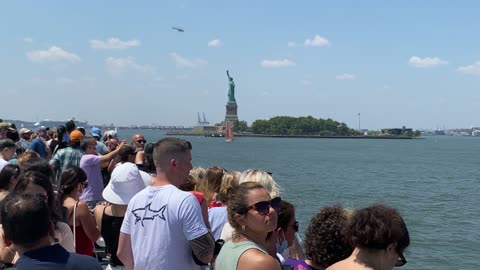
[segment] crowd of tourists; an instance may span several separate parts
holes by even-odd
[[[96,252],[104,241],[107,260],[106,269],[162,269],[275,270],[364,269],[387,270],[406,264],[404,252],[410,243],[409,232],[403,219],[395,208],[378,203],[361,209],[352,209],[336,205],[321,207],[306,226],[305,237],[301,241],[295,206],[281,197],[286,193],[274,179],[271,173],[258,169],[250,169],[242,172],[232,171],[216,166],[206,169],[192,166],[192,143],[176,138],[164,138],[155,143],[147,143],[143,135],[135,134],[130,141],[119,140],[115,131],[103,132],[97,127],[86,130],[75,126],[73,120],[59,127],[39,127],[34,130],[23,128],[18,130],[15,125],[0,121],[0,259],[3,269],[103,269]]]

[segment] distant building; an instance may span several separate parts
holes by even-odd
[[[381,129],[383,135],[395,135],[397,136],[402,135],[409,136],[413,136],[413,129],[409,128],[406,128],[404,125],[402,128],[389,128]]]

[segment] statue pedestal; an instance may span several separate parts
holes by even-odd
[[[233,124],[235,120],[236,121],[238,120],[237,109],[237,104],[235,103],[228,102],[226,105],[226,109],[225,122],[230,122]]]

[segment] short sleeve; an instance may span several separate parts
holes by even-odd
[[[183,201],[180,206],[179,213],[180,219],[183,227],[183,231],[185,236],[188,241],[195,239],[209,232],[205,224],[202,215],[200,205],[195,196],[189,193],[188,195]]]
[[[94,166],[98,166],[101,158],[101,156],[97,155],[85,154],[87,155],[83,155],[82,158],[81,163],[82,163],[81,167],[85,166],[86,167]]]

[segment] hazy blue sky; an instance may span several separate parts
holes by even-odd
[[[0,118],[27,120],[55,119],[60,120],[72,117],[92,123],[186,125],[196,125],[197,112],[205,112],[208,121],[218,122],[224,119],[228,85],[225,70],[229,69],[235,82],[239,118],[248,122],[280,115],[332,118],[358,129],[358,113],[361,113],[362,128],[400,127],[427,128],[480,126],[480,70],[479,1],[277,1],[253,1],[90,1],[1,1],[0,6],[0,89],[1,93]],[[172,30],[173,25],[185,29],[183,33]]]

